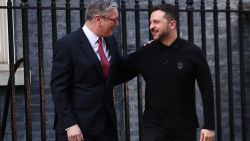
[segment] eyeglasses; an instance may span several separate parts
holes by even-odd
[[[113,21],[115,24],[118,20],[118,18],[112,18],[114,19],[110,18],[109,18],[105,16],[99,16],[105,19],[107,19]]]

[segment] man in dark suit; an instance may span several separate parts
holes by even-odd
[[[113,82],[116,72],[117,63],[119,59],[119,55],[115,38],[112,35],[112,31],[118,24],[118,16],[117,3],[112,0],[91,0],[88,5],[86,11],[86,22],[83,27],[67,35],[58,41],[57,46],[54,51],[53,58],[53,62],[51,78],[51,90],[55,107],[55,123],[54,127],[56,131],[56,140],[59,141],[111,141],[117,141],[116,124],[116,118],[113,100]]]
[[[198,127],[198,123],[195,104],[195,81],[197,80],[200,90],[202,98],[204,115],[204,124],[200,134],[200,141],[213,141],[215,124],[213,98],[213,86],[210,71],[206,60],[199,47],[198,47],[192,43],[178,37],[177,34],[177,11],[174,6],[167,4],[163,4],[154,7],[151,12],[150,17],[150,28],[154,41],[141,48],[127,57],[119,70],[121,70],[118,80],[128,80],[139,74],[141,74],[144,79],[146,84],[145,93],[145,110],[143,116],[143,141],[196,141],[196,128]]]

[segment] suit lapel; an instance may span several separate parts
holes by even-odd
[[[94,62],[95,66],[100,74],[103,74],[102,71],[101,63],[98,58],[91,45],[81,27],[78,31],[79,31],[80,37],[80,45],[83,51],[87,54],[91,61],[92,60]]]
[[[110,55],[111,54],[110,66],[112,64],[113,60],[112,60],[114,55],[113,52],[114,48],[113,44],[114,45],[110,39],[106,37],[104,39],[106,43],[106,46],[109,50]]]
[[[112,76],[113,72],[114,65],[113,67],[114,64],[114,60],[115,62],[114,57],[115,59],[115,54],[113,53],[115,53],[114,49],[115,51],[114,46],[115,48],[114,44],[115,45],[111,39],[112,38],[106,38],[108,37],[104,38],[106,43],[106,46],[109,50],[110,55],[111,53],[110,67],[109,77],[108,80],[110,80]]]

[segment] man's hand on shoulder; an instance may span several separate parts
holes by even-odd
[[[151,41],[146,41],[146,44],[145,42],[143,46],[149,45],[152,41],[155,41],[153,40],[149,40]]]
[[[83,141],[84,140],[83,135],[81,131],[81,130],[78,125],[74,125],[66,129],[67,133],[68,141]]]
[[[214,141],[214,138],[215,134],[214,130],[204,129],[202,129],[200,133],[200,141]]]

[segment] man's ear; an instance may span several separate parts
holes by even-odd
[[[101,17],[97,15],[98,16],[94,16],[94,21],[99,24],[100,24],[101,21]]]
[[[170,23],[170,29],[173,29],[171,30],[176,29],[177,25],[177,24],[176,20],[172,20]]]

